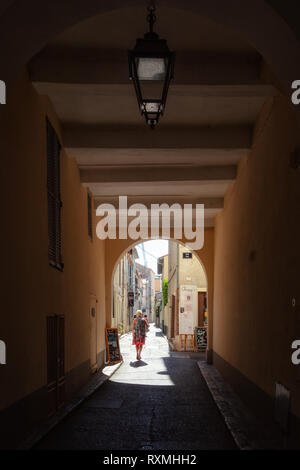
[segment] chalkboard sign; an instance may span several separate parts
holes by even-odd
[[[118,332],[118,328],[105,328],[106,340],[106,344],[108,361],[111,363],[116,363],[121,361],[122,357],[120,351]]]
[[[206,349],[207,345],[207,327],[196,327],[195,330],[196,341],[196,345],[197,349]]]

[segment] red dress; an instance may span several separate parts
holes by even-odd
[[[141,318],[135,318],[133,322],[133,339],[132,344],[135,345],[145,345],[146,328],[145,320]]]

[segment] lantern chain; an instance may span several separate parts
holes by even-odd
[[[153,27],[157,19],[156,15],[155,14],[156,7],[155,6],[155,2],[153,1],[151,1],[147,9],[149,13],[147,16],[147,20],[149,24],[150,33],[153,33]]]

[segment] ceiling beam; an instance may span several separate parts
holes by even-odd
[[[197,83],[193,84],[183,84],[173,83],[169,90],[169,96],[177,98],[183,97],[202,98],[262,98],[266,99],[275,95],[277,91],[275,87],[265,84],[201,84]],[[78,83],[74,84],[50,82],[35,82],[34,85],[39,94],[44,95],[54,96],[58,99],[66,98],[70,96],[86,96],[84,97],[94,96],[98,99],[102,97],[107,97],[118,98],[131,96],[135,96],[134,88],[128,79],[127,83],[99,84],[86,84]],[[147,89],[149,94],[157,94],[157,84],[148,84]]]
[[[32,82],[39,83],[48,82],[70,84],[129,84],[127,50],[114,50],[84,49],[79,51],[75,49],[52,48],[41,52],[29,63],[29,71]],[[250,54],[196,51],[178,51],[176,55],[175,84],[229,85],[257,84],[261,82],[261,57],[256,53]]]
[[[148,208],[146,209],[151,209],[151,204],[160,204],[160,205],[164,203],[170,206],[174,204],[178,203],[183,206],[185,204],[191,204],[195,207],[195,204],[204,204],[205,209],[222,209],[224,206],[224,198],[202,197],[204,198],[196,197],[193,198],[189,197],[179,196],[175,198],[174,196],[155,196],[151,197],[142,195],[137,195],[135,196],[131,196],[127,198],[127,206],[137,203],[143,204]],[[106,203],[107,204],[111,204],[117,208],[119,204],[119,197],[103,196],[95,196],[94,199],[96,208],[100,204]]]
[[[65,125],[63,131],[63,142],[66,149],[72,157],[72,149],[113,148],[151,149],[182,148],[217,149],[250,149],[252,140],[252,126],[221,126],[199,127],[166,127],[162,126],[152,131],[142,122],[142,126],[101,126],[97,127],[87,126],[71,126]]]
[[[192,165],[197,166],[204,165],[234,165],[238,163],[241,158],[248,156],[250,150],[237,148],[226,149],[210,149],[188,148],[174,149],[170,148],[150,149],[139,148],[111,149],[102,148],[90,149],[85,148],[83,149],[72,148],[69,154],[76,158],[77,163],[80,168],[88,168],[92,166],[97,166],[98,168],[102,165],[107,166],[121,165],[132,166],[141,166],[164,165],[162,166],[182,165],[187,166]]]
[[[237,167],[233,166],[209,166],[187,167],[152,167],[147,168],[141,167],[130,168],[124,167],[101,167],[101,169],[93,168],[80,170],[80,178],[82,183],[105,183],[109,182],[113,183],[124,182],[132,183],[137,182],[160,182],[189,181],[209,181],[213,182],[218,181],[225,181],[232,182],[236,179]]]

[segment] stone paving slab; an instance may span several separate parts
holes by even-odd
[[[244,450],[253,450],[258,449],[260,450],[279,449],[283,448],[282,438],[275,429],[265,429],[249,412],[246,407],[213,365],[209,365],[203,361],[198,361],[197,364],[205,380],[214,400],[224,419],[239,449]]]
[[[100,400],[98,399],[90,399],[87,406],[91,408],[101,408],[118,409],[122,406],[123,402],[123,400],[119,400],[107,398],[104,398]]]

